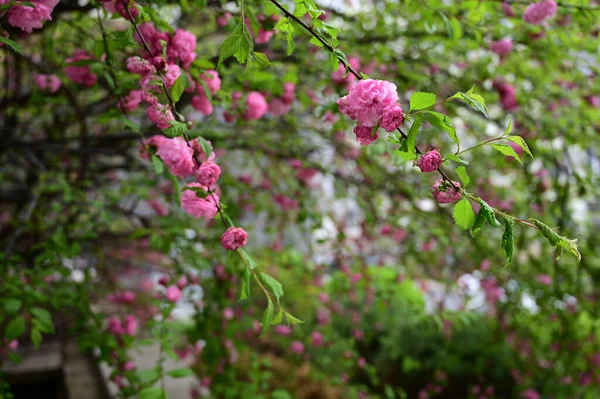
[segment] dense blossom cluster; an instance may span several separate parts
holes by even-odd
[[[32,0],[27,2],[18,0],[10,8],[7,14],[8,25],[19,28],[24,31],[30,33],[35,29],[41,29],[44,21],[53,20],[51,15],[59,0]],[[9,3],[9,0],[0,0],[0,5]]]
[[[423,172],[433,172],[437,170],[441,165],[443,160],[441,154],[436,150],[432,150],[421,156],[416,162],[416,166]]]
[[[512,50],[513,46],[513,43],[511,38],[502,38],[502,39],[495,41],[491,42],[489,46],[490,50],[495,53],[499,55],[500,57],[504,57],[509,54]]]
[[[64,68],[65,74],[75,83],[86,87],[90,87],[95,85],[97,81],[97,75],[92,72],[89,65],[69,65]],[[74,52],[73,56],[65,60],[67,64],[75,64],[79,61],[85,61],[90,60],[93,58],[87,51],[78,49]]]
[[[389,132],[399,127],[403,122],[402,108],[397,104],[399,98],[395,84],[383,80],[363,79],[351,88],[348,95],[340,98],[337,102],[340,111],[358,123],[354,130],[357,140],[362,145],[366,145],[376,140],[378,136],[377,131],[379,125]]]
[[[556,13],[558,8],[557,3],[553,0],[543,0],[536,3],[530,4],[526,9],[523,15],[523,18],[525,22],[536,25],[540,25],[542,23],[547,19],[553,17]]]
[[[511,84],[503,80],[497,80],[493,83],[493,87],[496,89],[500,96],[500,101],[503,107],[507,111],[516,111],[519,107],[516,96],[516,88]]]

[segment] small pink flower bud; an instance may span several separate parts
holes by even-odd
[[[433,172],[437,170],[441,165],[443,160],[441,155],[438,150],[433,150],[426,153],[419,158],[416,162],[416,166],[419,167],[422,172]]]

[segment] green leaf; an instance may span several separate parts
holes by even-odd
[[[6,327],[4,337],[8,342],[19,337],[25,332],[25,320],[23,316],[18,316],[11,320]]]
[[[164,165],[160,158],[158,156],[154,155],[152,155],[151,158],[152,162],[155,172],[157,175],[161,175],[164,171]]]
[[[422,124],[423,120],[422,114],[415,117],[415,118],[409,130],[406,142],[406,146],[409,153],[415,153],[416,141],[416,137]]]
[[[1,36],[0,37],[0,43],[4,43],[14,51],[19,54],[23,54],[21,49],[19,45],[14,41],[5,37]]]
[[[483,211],[483,208],[480,208],[480,209],[475,220],[471,229],[471,236],[474,237],[481,229],[484,225],[486,220],[486,218]]]
[[[512,146],[503,144],[491,144],[491,147],[503,154],[503,155],[512,157],[516,159],[519,163],[523,163],[522,162]]]
[[[460,92],[457,93],[449,99],[456,99],[454,98],[460,99],[466,102],[470,106],[476,109],[483,114],[486,118],[488,117],[487,112],[488,110],[483,97],[472,92],[473,88],[466,93]]]
[[[244,248],[239,248],[237,251],[240,255],[242,259],[251,270],[255,269],[257,266],[257,264]]]
[[[177,79],[174,83],[170,90],[170,94],[172,98],[174,103],[177,103],[181,97],[185,90],[185,83],[186,79],[185,77],[185,73],[182,73]]]
[[[258,274],[260,279],[263,283],[275,296],[278,304],[280,299],[284,294],[283,288],[281,283],[272,277],[262,272]]]
[[[473,226],[475,219],[475,215],[473,211],[472,207],[470,203],[466,198],[463,198],[455,205],[453,213],[453,217],[456,224],[458,226],[464,230],[468,230]]]
[[[287,312],[284,313],[284,314],[286,321],[287,324],[295,325],[298,324],[302,324],[305,322],[295,317],[289,313]]]
[[[288,31],[287,34],[287,55],[290,56],[293,52],[294,48],[293,35],[293,31]]]
[[[542,233],[553,247],[558,248],[558,247],[568,249],[571,253],[577,257],[578,261],[582,260],[581,259],[581,255],[579,251],[578,246],[576,243],[577,240],[572,240],[565,237],[559,235],[552,229],[548,226],[542,222],[536,219],[532,218],[528,220],[535,225]]]
[[[175,137],[182,136],[187,130],[187,124],[185,123],[173,120],[174,121],[170,121],[170,127],[167,127],[169,128],[163,130],[163,132],[166,136],[171,137]]]
[[[189,368],[177,368],[179,369],[174,369],[167,372],[166,374],[174,378],[181,378],[190,376],[194,376],[195,374],[193,370]]]
[[[467,173],[466,170],[465,166],[460,166],[455,169],[455,170],[457,174],[461,180],[464,184],[465,187],[469,184],[470,180],[470,178]]]
[[[280,306],[278,310],[272,321],[272,325],[277,325],[281,323],[283,318],[283,310]]]
[[[149,387],[142,389],[139,393],[138,398],[141,399],[167,399],[168,395],[159,387]]]
[[[40,332],[37,328],[33,328],[31,331],[31,340],[35,348],[38,350],[42,340],[42,336]]]
[[[493,208],[483,200],[482,199],[478,199],[478,203],[479,202],[484,213],[484,215],[489,224],[493,227],[498,227],[502,224],[496,219],[495,213]]]
[[[426,120],[430,122],[434,126],[443,130],[447,132],[452,140],[459,146],[460,142],[457,135],[455,130],[452,125],[449,117],[443,114],[436,112],[432,111],[428,111],[425,115],[426,115]]]
[[[513,126],[513,122],[512,117],[510,120],[509,118],[509,123],[503,134],[503,136],[508,136],[512,131]]]
[[[519,136],[511,136],[506,138],[518,145],[532,158],[533,158],[533,156],[528,146],[523,138]]]
[[[22,302],[21,300],[13,298],[9,298],[5,300],[4,299],[3,306],[6,312],[10,314],[15,313],[21,308]]]
[[[219,60],[217,66],[217,70],[223,61],[233,56],[241,63],[244,64],[248,58],[253,49],[252,39],[244,22],[240,22],[235,28],[231,35],[221,44]]]
[[[512,260],[514,251],[514,219],[510,218],[504,218],[505,226],[505,230],[502,237],[502,247],[506,253],[506,265],[510,264]]]
[[[32,323],[38,327],[40,331],[49,333],[53,332],[54,328],[52,318],[50,312],[45,309],[37,307],[35,307],[29,310],[33,317]]]
[[[207,140],[202,137],[198,136],[197,139],[204,153],[207,158],[211,155],[213,151],[212,144]]]
[[[252,274],[250,268],[246,267],[244,270],[244,274],[242,282],[241,290],[240,295],[240,300],[244,300],[248,298],[251,294],[251,286],[250,288],[251,280],[251,276]]]
[[[264,53],[258,52],[254,52],[252,53],[256,60],[260,65],[265,66],[271,65],[271,63],[268,58]]]
[[[270,297],[267,297],[268,303],[267,307],[263,314],[262,321],[262,330],[261,337],[263,337],[266,333],[271,325],[274,315],[274,305]]]
[[[158,370],[155,368],[150,368],[152,369],[147,369],[138,371],[137,374],[138,378],[142,383],[147,384],[151,384],[158,380],[160,378],[160,374]]]
[[[444,156],[446,159],[451,161],[456,162],[462,165],[467,166],[469,165],[469,162],[458,157],[457,155],[453,154],[448,154]]]
[[[420,92],[416,92],[411,96],[410,103],[410,111],[413,111],[425,109],[435,105],[436,95],[432,93]]]

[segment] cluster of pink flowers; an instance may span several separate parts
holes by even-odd
[[[8,25],[19,28],[24,31],[30,33],[35,29],[41,29],[44,21],[52,20],[51,14],[56,5],[59,3],[59,0],[31,0],[28,5],[21,5],[24,1],[17,0],[15,4],[8,10]],[[8,3],[8,1],[0,1],[0,4]]]
[[[248,238],[247,232],[243,228],[229,227],[222,235],[221,240],[221,244],[225,249],[230,250],[236,250],[242,247],[246,246]]]
[[[130,19],[129,13],[135,19],[139,14],[139,10],[135,6],[135,2],[133,1],[129,2],[128,0],[100,0],[103,6],[108,12],[121,14],[120,15],[124,18],[128,20]]]
[[[196,191],[190,189],[201,189],[199,193],[203,193],[207,194],[208,189],[199,183],[189,183],[187,186],[188,189],[183,191],[180,200],[181,205],[184,210],[195,218],[204,218],[206,221],[214,218],[218,212],[219,196],[215,193],[209,194],[204,198],[197,195]]]
[[[442,204],[446,204],[454,202],[461,198],[461,192],[455,188],[460,189],[460,183],[453,181],[454,187],[448,182],[442,179],[438,179],[431,188],[431,192],[434,197],[438,203]]]
[[[290,82],[283,83],[283,94],[281,97],[277,97],[271,98],[268,104],[268,112],[273,116],[280,116],[285,114],[289,112],[295,97],[295,84]]]
[[[415,164],[423,172],[433,172],[437,170],[441,165],[443,160],[441,155],[438,150],[433,150],[426,153],[419,157]]]
[[[214,96],[220,89],[222,83],[217,71],[213,70],[205,70],[200,76],[200,81],[196,83],[197,94],[192,99],[192,105],[196,110],[200,111],[203,115],[208,116],[213,113],[213,106],[209,96]]]
[[[553,0],[543,0],[536,3],[530,4],[526,9],[523,15],[523,20],[528,23],[536,25],[539,25],[547,19],[553,17],[556,13],[558,8],[557,3]]]
[[[226,27],[229,21],[232,17],[232,14],[229,12],[225,12],[221,14],[219,14],[216,18],[216,22],[219,27]]]
[[[496,41],[492,41],[489,45],[489,49],[493,52],[497,54],[501,57],[505,57],[507,55],[511,52],[513,47],[513,43],[511,38],[503,38]]]
[[[248,28],[253,34],[253,41],[257,44],[266,44],[275,33],[274,27],[279,18],[277,15],[265,16],[264,14],[260,14],[255,18],[259,24],[258,31],[255,32],[252,27],[250,20],[246,17],[245,23]]]
[[[224,118],[226,122],[231,123],[235,122],[240,114],[244,120],[258,120],[265,116],[269,108],[269,106],[265,97],[261,92],[253,91],[247,94],[244,102],[242,104],[242,93],[238,92],[234,92],[232,95],[232,103],[230,108],[224,114]]]
[[[36,85],[42,90],[49,93],[53,94],[57,92],[60,88],[62,84],[58,76],[51,74],[50,75],[46,74],[37,74],[34,79]]]
[[[507,111],[515,111],[519,108],[516,96],[516,90],[514,86],[507,82],[500,80],[496,80],[493,85],[493,86],[498,92],[500,96],[500,101],[503,107]]]
[[[138,326],[138,322],[134,315],[129,315],[123,320],[116,316],[113,316],[108,320],[107,329],[110,333],[116,336],[126,335],[131,336],[135,336],[137,332]]]
[[[63,69],[66,74],[74,83],[79,84],[86,87],[90,87],[95,85],[97,81],[97,77],[95,73],[92,72],[89,66],[83,66],[69,65]],[[84,50],[76,50],[73,56],[66,59],[66,63],[74,63],[78,61],[87,60],[93,59],[89,53]]]
[[[389,82],[381,80],[366,79],[360,81],[354,86],[350,90],[348,95],[338,99],[337,103],[340,111],[358,123],[354,130],[357,140],[362,145],[368,145],[378,138],[377,128],[380,126],[390,133],[402,124],[404,120],[401,107],[397,104],[398,98],[397,90],[395,85]]]

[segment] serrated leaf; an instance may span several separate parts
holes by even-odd
[[[163,130],[163,133],[167,136],[172,138],[175,137],[182,136],[187,130],[187,124],[182,122],[176,121],[172,120],[174,121],[170,121],[170,126],[166,129]]]
[[[470,182],[470,178],[467,173],[465,166],[460,166],[455,169],[455,170],[457,174],[461,180],[464,184],[465,188]]]
[[[512,131],[513,126],[513,122],[512,117],[509,121],[508,125],[503,134],[503,136],[508,136]]]
[[[271,65],[271,63],[268,58],[264,53],[258,52],[253,52],[252,54],[260,65],[265,66]]]
[[[280,307],[274,317],[272,321],[272,325],[277,325],[281,323],[283,318],[283,309]]]
[[[498,151],[504,155],[507,156],[512,157],[518,161],[519,163],[523,163],[522,162],[512,146],[503,144],[491,144],[491,147]]]
[[[457,135],[455,130],[452,125],[449,117],[443,114],[436,112],[432,111],[428,111],[425,115],[426,115],[426,120],[430,122],[434,126],[443,130],[447,132],[452,140],[459,146],[460,142]]]
[[[14,51],[17,53],[22,55],[23,54],[21,49],[19,45],[14,41],[5,37],[1,36],[0,37],[0,43],[4,43]]]
[[[268,303],[267,307],[264,312],[263,314],[262,321],[262,329],[261,338],[265,335],[272,323],[272,322],[274,315],[274,305],[270,297],[267,297]]]
[[[255,269],[257,266],[257,264],[245,249],[241,248],[237,249],[237,250],[240,255],[242,259],[251,270]]]
[[[6,327],[4,337],[6,341],[10,341],[19,337],[25,332],[25,320],[23,316],[18,316],[11,320]]]
[[[251,276],[252,274],[250,268],[246,267],[244,270],[244,274],[240,293],[240,300],[244,300],[248,298],[251,294],[251,290],[250,286],[251,282]]]
[[[174,378],[181,378],[190,376],[194,376],[195,374],[193,370],[189,368],[177,368],[179,369],[174,369],[167,372],[166,374]]]
[[[505,226],[505,230],[502,236],[502,241],[501,247],[505,250],[506,256],[506,265],[510,264],[512,260],[514,252],[514,219],[510,218],[504,218]]]
[[[274,295],[278,304],[280,299],[284,294],[283,288],[280,282],[270,276],[266,274],[261,272],[258,276],[263,283]]]
[[[413,111],[425,109],[435,105],[436,99],[436,95],[432,93],[422,92],[415,92],[410,99],[410,111]]]
[[[285,312],[284,317],[285,315],[286,323],[289,324],[294,325],[298,324],[302,324],[305,322],[295,317],[289,313],[287,312]]]
[[[489,224],[493,227],[499,227],[501,224],[497,219],[495,215],[494,209],[482,199],[477,200],[481,204],[481,208],[484,212],[484,215]]]
[[[170,90],[170,94],[172,98],[174,103],[177,103],[181,97],[185,90],[185,83],[186,79],[185,77],[185,73],[182,73],[176,80]]]
[[[451,161],[456,162],[462,165],[467,166],[469,165],[469,162],[458,157],[457,155],[453,154],[448,154],[444,156],[446,159]]]
[[[519,136],[511,136],[506,138],[518,145],[532,158],[533,158],[533,156],[528,146],[523,138]]]
[[[582,260],[581,259],[581,255],[579,251],[578,246],[576,243],[577,240],[572,240],[565,237],[561,236],[548,226],[542,222],[536,219],[532,218],[528,220],[535,225],[542,233],[547,239],[552,246],[558,249],[558,247],[568,249],[571,253],[577,257],[578,261]]]
[[[462,198],[454,207],[453,216],[456,225],[464,230],[468,230],[473,226],[475,219],[475,215],[473,211],[472,207],[470,203],[466,198]]]
[[[406,141],[406,146],[409,153],[415,153],[416,141],[416,137],[422,124],[423,120],[422,115],[418,115],[414,120],[409,130],[408,135]]]
[[[474,237],[481,229],[484,225],[486,220],[483,210],[481,207],[476,217],[472,227],[471,230],[471,236]]]
[[[450,98],[452,99],[456,98],[464,101],[470,106],[476,109],[483,114],[486,118],[488,117],[487,112],[487,107],[484,100],[482,96],[472,93],[471,89],[468,93],[459,92]]]
[[[163,163],[158,156],[152,154],[151,159],[156,175],[161,175],[164,171],[164,165]]]
[[[242,64],[246,63],[250,54],[253,50],[253,43],[248,29],[244,23],[240,22],[235,28],[231,35],[227,38],[225,40],[221,46],[219,60],[217,66],[217,70],[223,61],[233,56]]]

